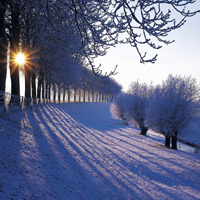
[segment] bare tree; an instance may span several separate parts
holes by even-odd
[[[166,37],[170,31],[180,28],[186,21],[186,18],[193,16],[199,11],[190,12],[190,10],[186,7],[196,2],[192,0],[170,0],[166,1],[160,0],[153,1],[151,0],[147,1],[135,0],[128,1],[115,1],[114,5],[115,9],[113,13],[114,17],[114,20],[118,22],[118,26],[122,25],[122,30],[128,35],[123,42],[128,43],[132,46],[136,48],[139,55],[142,63],[149,62],[155,62],[157,55],[154,57],[146,60],[146,52],[143,56],[140,51],[139,45],[147,44],[150,47],[154,49],[160,49],[162,43],[168,44],[172,42],[167,40]],[[174,14],[180,17],[173,18]]]
[[[105,55],[108,48],[120,43],[122,44],[126,43],[137,49],[141,63],[149,62],[154,63],[156,60],[157,54],[152,58],[146,58],[146,53],[142,54],[139,46],[145,44],[151,48],[156,49],[160,49],[162,43],[168,44],[172,42],[167,40],[166,37],[170,31],[180,28],[185,22],[187,17],[194,16],[198,11],[191,12],[186,7],[196,2],[193,0],[176,0],[178,1],[170,0],[166,1],[160,0],[153,1],[153,0],[146,1],[136,0],[129,0],[119,1],[105,0],[101,1],[95,0],[93,1],[84,0],[80,1],[72,1],[72,5],[70,7],[75,16],[75,20],[82,40],[82,44],[84,47],[84,53],[89,63],[92,67],[93,71],[97,74],[101,73],[101,69],[92,65],[92,60],[94,56]],[[174,14],[180,15],[174,19]],[[116,71],[112,71],[109,75],[114,73]]]
[[[146,107],[149,97],[150,93],[149,92],[149,88],[146,83],[140,84],[139,81],[135,81],[137,82],[132,82],[130,86],[129,87],[128,93],[129,93],[128,99],[126,107],[126,112],[129,120],[132,120],[138,124],[141,130],[141,135],[146,135],[148,128],[145,123],[146,119],[146,112],[145,114]]]
[[[162,44],[168,44],[172,42],[167,40],[166,37],[171,31],[179,28],[185,23],[187,18],[195,15],[198,11],[190,11],[187,7],[195,3],[195,0],[170,0],[166,1],[160,0],[152,1],[130,0],[118,1],[106,0],[98,1],[100,0],[60,1],[54,1],[48,0],[46,1],[28,1],[21,7],[26,7],[26,4],[30,5],[28,10],[37,10],[37,14],[43,17],[47,23],[44,24],[44,28],[51,26],[51,30],[56,33],[67,29],[69,24],[76,26],[76,33],[79,34],[80,39],[80,47],[79,51],[85,56],[87,62],[91,66],[94,73],[98,75],[101,74],[101,68],[93,66],[93,59],[98,56],[103,56],[107,53],[107,49],[120,43],[123,44],[129,44],[137,50],[141,63],[150,62],[155,63],[157,55],[152,58],[146,58],[146,53],[143,54],[140,49],[140,46],[145,44],[151,48],[156,49],[160,49]],[[115,73],[115,69],[114,71],[113,71],[105,75],[110,75]],[[178,16],[175,19],[174,16]]]
[[[127,99],[127,94],[123,93],[120,93],[119,95],[115,97],[113,102],[110,108],[110,110],[113,116],[118,119],[121,119],[125,125],[128,125],[128,121],[126,111],[125,105],[126,107],[126,102],[125,102]]]
[[[197,83],[195,78],[187,77],[175,76],[169,75],[168,79],[161,84],[163,85],[155,87],[155,91],[147,110],[149,123],[151,128],[156,131],[163,134],[166,138],[166,143],[165,141],[166,146],[170,146],[169,142],[170,142],[169,138],[172,137],[172,148],[177,149],[177,137],[180,132],[186,128],[194,117],[200,114],[199,106],[200,94],[200,87]]]

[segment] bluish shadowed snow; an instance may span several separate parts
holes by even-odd
[[[13,113],[6,116],[0,119],[0,199],[49,199],[75,200],[84,199],[88,200],[99,199],[103,200],[112,199],[178,199],[200,199],[200,156],[192,154],[165,148],[163,138],[151,135],[146,137],[138,135],[139,130],[122,124],[122,122],[112,118],[109,109],[110,103],[72,103],[70,104],[49,104]]]

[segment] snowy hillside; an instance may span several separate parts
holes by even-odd
[[[177,150],[168,149],[163,146],[165,140],[160,137],[154,136],[141,136],[138,129],[123,125],[121,121],[112,118],[109,109],[111,103],[73,103],[69,104],[48,104],[34,107],[33,109],[25,109],[0,118],[0,199],[6,200],[9,199],[46,199],[51,200],[55,199],[68,200],[84,199],[88,200],[129,199],[200,199],[200,155],[192,154]]]

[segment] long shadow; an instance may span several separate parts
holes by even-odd
[[[86,161],[88,160],[84,158],[85,154],[79,149],[77,147],[74,143],[70,141],[70,138],[66,139],[65,137],[65,141],[67,141],[69,149],[66,148],[66,144],[64,146],[60,139],[63,138],[58,135],[63,134],[62,131],[58,130],[55,125],[56,124],[46,124],[47,119],[44,120],[44,114],[41,114],[41,110],[40,113],[37,112],[37,116],[40,120],[40,124],[41,123],[45,126],[48,131],[49,127],[54,129],[50,131],[51,138],[52,137],[56,144],[59,144],[59,153],[62,153],[63,158],[66,153],[71,154],[71,158],[68,154],[67,158],[71,163],[71,159],[73,162],[75,167],[80,169],[81,173],[82,171],[87,174],[86,177],[86,182],[90,182],[86,185],[93,185],[95,189],[92,190],[96,191],[95,190],[100,191],[104,193],[100,187],[93,179],[89,178],[91,175],[88,173],[92,173],[93,177],[95,174],[100,178],[98,179],[103,179],[103,183],[107,183],[108,188],[104,188],[106,193],[108,191],[113,194],[118,194],[119,192],[118,188],[117,188],[113,185],[112,184],[108,178],[104,176],[103,175],[99,170],[95,170],[95,167],[89,162]],[[93,191],[89,188],[87,188],[88,193]],[[49,120],[50,122],[50,117],[46,115],[46,116]],[[73,173],[73,170],[70,170],[70,173]],[[86,196],[90,194],[85,194]],[[86,183],[83,185],[86,187],[85,185]],[[79,189],[77,191],[81,189],[79,187]],[[43,129],[44,131],[44,126]],[[40,142],[39,140],[38,143]],[[81,163],[80,161],[81,158]],[[76,188],[75,191],[76,193]]]
[[[152,154],[152,155],[160,156],[158,155],[158,153],[155,154],[155,153],[148,151],[150,154]],[[137,141],[141,142],[140,139],[143,138],[143,136],[138,136],[139,140]],[[142,146],[149,146],[149,144],[143,144],[143,143],[141,143],[142,144]],[[164,150],[162,149],[162,151],[165,151],[169,153],[170,151],[169,150]],[[124,134],[122,136],[127,137]],[[134,141],[136,139],[136,137],[134,137]],[[173,153],[170,153],[171,155],[173,155]],[[129,143],[129,145],[133,145]],[[140,150],[143,150],[140,148]],[[161,150],[157,148],[158,150]],[[174,163],[174,164],[177,164],[177,163]],[[108,136],[109,134],[107,133]],[[145,138],[147,140],[147,138]],[[127,144],[128,144],[128,141]],[[143,152],[145,153],[144,151]],[[100,139],[98,138],[98,139]],[[151,141],[152,142],[152,140]],[[179,156],[180,157],[180,155]],[[119,133],[120,134],[120,133]],[[101,141],[102,142],[102,141]],[[125,146],[126,146],[126,145]],[[156,148],[156,147],[155,147]],[[146,150],[147,151],[147,150]]]
[[[101,164],[101,162],[98,163],[98,166],[100,166],[101,168],[104,168],[104,172],[105,170],[111,174],[112,174],[111,171],[105,168],[106,167]],[[113,176],[114,179],[117,180],[117,178]],[[105,152],[108,153],[108,150]],[[115,157],[119,157],[115,155]],[[117,158],[117,160],[119,160],[119,158]],[[127,185],[123,185],[127,187]],[[54,116],[55,116],[55,113],[54,113]],[[104,155],[101,155],[101,156],[104,156]],[[94,169],[94,166],[93,166],[93,169]],[[81,129],[81,127],[79,127]],[[116,158],[115,158],[116,159]],[[122,162],[121,163],[122,163]],[[118,181],[119,182],[119,181]]]
[[[98,164],[98,166],[101,166],[99,167],[104,168],[104,172],[106,170],[105,166],[101,165],[100,161]],[[111,175],[111,173],[108,169],[107,172],[109,172]],[[117,178],[113,178],[116,180],[117,180]],[[94,169],[94,166],[91,167]],[[126,186],[127,188],[127,185],[123,185]],[[55,117],[55,112],[54,115]],[[101,156],[103,156],[102,154]],[[118,182],[119,182],[119,181],[118,180]]]
[[[94,173],[100,177],[107,180],[102,180],[105,182],[107,182],[107,184],[111,184],[110,181],[111,180],[114,178],[118,183],[119,184],[120,184],[119,180],[116,179],[118,178],[110,177],[108,180],[108,177],[104,176],[103,172],[104,173],[111,173],[102,165],[100,164],[102,163],[97,160],[93,155],[94,152],[88,151],[87,150],[87,154],[85,150],[86,149],[79,148],[81,147],[77,144],[75,144],[76,142],[75,140],[71,140],[71,137],[69,137],[65,138],[69,141],[70,139],[70,144],[73,149],[79,154],[81,158],[87,165],[93,171],[92,174]],[[94,163],[99,165],[97,166],[99,167],[103,170],[96,169],[98,168],[94,166]],[[118,190],[117,188],[117,190],[112,192],[113,194],[117,194]],[[95,162],[92,164],[90,159],[92,158],[92,162],[93,161]],[[66,133],[60,133],[63,134],[66,136]],[[54,116],[55,118],[55,114],[54,112]],[[116,186],[112,186],[112,188],[114,187]],[[72,132],[74,133],[73,129]],[[101,156],[103,155],[98,155]],[[89,154],[91,155],[88,155]],[[98,163],[95,163],[96,162]]]
[[[136,136],[134,135],[132,139],[134,142],[136,141],[140,143],[137,146],[134,144],[130,142],[131,141],[129,137],[128,139],[130,140],[128,141],[122,140],[118,143],[118,145],[125,149],[126,149],[127,146],[129,146],[135,150],[131,152],[134,153],[141,151],[140,152],[141,155],[144,155],[148,153],[149,158],[157,156],[156,157],[159,162],[158,162],[154,161],[156,162],[152,162],[157,165],[159,163],[164,163],[163,164],[167,162],[169,163],[168,166],[161,166],[169,170],[169,166],[178,166],[181,162],[183,166],[179,166],[179,170],[188,170],[188,166],[184,166],[182,162],[184,158],[185,162],[183,163],[187,163],[191,162],[191,159],[193,159],[193,162],[196,163],[199,161],[190,157],[187,160],[187,156],[185,156],[185,153],[177,152],[176,153],[176,157],[178,153],[178,158],[175,163],[174,156],[175,151],[170,149],[164,148],[159,148],[153,145],[151,145],[152,142],[152,140],[150,140],[151,143],[142,143],[144,142],[139,139],[142,138],[144,138],[144,136],[139,136],[141,135]],[[162,153],[167,153],[167,157],[160,156],[164,154]],[[119,135],[123,136],[123,134],[119,133]],[[149,149],[150,145],[151,146],[151,150]],[[124,144],[122,145],[121,143],[123,142]],[[179,160],[181,161],[179,164]],[[161,160],[163,161],[161,162],[160,161]],[[184,157],[182,156],[183,155],[184,155]],[[140,138],[138,139],[136,138]],[[126,136],[125,137],[126,139]],[[145,138],[146,140],[146,137]],[[127,149],[128,151],[128,148]]]
[[[92,147],[92,143],[94,141],[94,137],[96,142],[97,140],[99,144],[104,144],[104,148],[106,151],[101,153],[101,155],[99,153],[99,156],[104,156],[109,152],[111,153],[111,150],[109,150],[109,146],[108,142],[110,142],[110,141],[109,137],[106,138],[106,143],[103,139],[103,135],[104,136],[107,136],[107,134],[101,132],[94,129],[89,129],[79,123],[75,122],[74,121],[76,129],[78,126],[78,130],[74,131],[73,129],[70,131],[74,133],[72,134],[76,134],[76,138],[75,138],[71,135],[70,137],[74,139],[75,139],[79,136],[81,139],[81,141],[83,141],[87,144],[84,146],[91,147]],[[86,134],[89,135],[90,135],[90,140],[93,141],[89,143],[88,140],[85,139]],[[57,115],[57,113],[55,110],[54,112],[52,111],[54,113],[53,116],[59,119]],[[69,119],[69,115],[68,117],[66,113],[65,115],[65,119]],[[59,123],[61,127],[63,122],[63,120],[61,116],[60,118],[62,121],[62,123]],[[94,149],[92,149],[94,154],[94,152],[98,154],[96,150],[95,152]],[[59,113],[59,116],[63,115],[61,114],[63,113]],[[96,149],[101,150],[97,147],[95,147]],[[64,127],[62,128],[66,128],[68,127]],[[100,136],[101,134],[102,136]],[[92,135],[92,139],[91,137]],[[116,139],[115,137],[114,139]],[[94,144],[93,146],[94,148]]]
[[[22,158],[22,150],[24,147],[23,143],[21,141],[21,126],[25,126],[20,122],[26,117],[24,112],[19,111],[21,109],[16,107],[15,110],[11,110],[9,114],[7,114],[2,118],[0,118],[0,199],[14,199],[20,197],[21,192],[21,188],[23,188],[22,175],[24,171],[23,170],[21,156]]]
[[[141,168],[145,168],[145,171],[147,173],[147,176],[149,173],[154,174],[154,176],[157,176],[158,173],[157,172],[154,172],[152,173],[152,170],[150,170],[148,171],[148,170],[146,170],[146,168],[148,169],[148,167],[145,168],[145,164],[144,167]],[[143,159],[145,159],[145,157],[144,156],[141,156],[141,154],[138,154],[140,157],[143,157]],[[173,174],[172,177],[175,177],[176,173]],[[169,181],[169,179],[166,179],[166,181]],[[158,165],[156,162],[155,165]],[[81,129],[81,127],[78,128]],[[160,166],[162,168],[163,166]],[[143,174],[146,174],[143,172]],[[155,180],[155,181],[158,181],[158,180]],[[167,171],[168,169],[166,169]],[[167,182],[165,184],[167,184]],[[169,186],[171,186],[170,184]],[[123,160],[120,160],[123,161]],[[55,114],[55,113],[54,113]],[[123,147],[122,147],[123,148]],[[138,148],[138,147],[137,148]],[[135,152],[134,152],[135,153]],[[103,167],[103,166],[102,166]],[[159,172],[160,173],[160,172]],[[170,174],[171,174],[171,173]]]
[[[19,153],[18,166],[20,166],[21,172],[19,179],[16,183],[15,198],[22,199],[99,199],[183,199],[185,194],[189,199],[197,199],[200,184],[198,175],[200,171],[198,167],[199,160],[194,156],[176,152],[174,155],[172,150],[162,149],[149,144],[153,141],[149,138],[144,144],[143,137],[138,135],[131,135],[131,129],[127,130],[122,126],[115,125],[115,122],[111,120],[113,124],[110,127],[106,122],[104,127],[94,124],[90,125],[88,121],[80,118],[76,120],[62,106],[44,105],[32,110],[27,110],[25,117],[18,119],[22,128],[18,130],[18,144],[20,148]],[[187,162],[192,162],[198,166],[191,171]],[[162,152],[164,155],[169,154],[167,157],[162,156]],[[0,186],[0,196],[1,194],[1,184]],[[63,110],[59,110],[61,106]]]
[[[174,152],[172,149],[171,151],[167,149],[163,150],[162,148],[162,152],[166,152],[169,153],[170,151],[170,156],[168,160],[170,162],[167,162],[171,164],[170,165],[174,164],[174,166],[177,166],[182,163],[180,163],[176,161],[177,162],[172,161],[174,160],[173,157]],[[178,154],[178,159],[183,160],[183,158],[187,157],[187,155],[183,153],[183,154],[180,152],[178,152],[179,156]],[[158,156],[161,155],[161,152],[158,154],[156,153],[152,154],[153,153],[149,151],[149,153],[152,153],[150,154]],[[189,157],[188,157],[189,159],[185,162],[190,162],[192,158],[191,157],[192,156],[188,155]],[[182,167],[185,168],[182,170],[189,170],[188,165],[186,167]],[[193,160],[195,164],[196,162],[197,164],[198,160]],[[154,147],[154,149],[159,150],[161,150],[156,147]],[[162,157],[162,156],[159,157],[162,158],[163,158],[163,163],[164,162],[164,158],[165,159],[167,159]],[[138,137],[142,137],[144,136],[140,136]],[[152,141],[150,138],[151,142],[152,142]],[[145,139],[147,139],[146,137]],[[183,155],[185,156],[182,156]]]

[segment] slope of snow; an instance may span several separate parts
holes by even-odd
[[[191,154],[176,150],[168,149],[163,146],[163,140],[155,137],[143,136],[138,135],[139,131],[138,129],[123,125],[121,121],[112,118],[109,109],[110,103],[72,103],[70,104],[49,104],[38,106],[20,111],[15,110],[14,113],[7,115],[0,119],[0,199],[60,199],[64,200],[93,199],[173,199],[200,199],[200,155]]]

